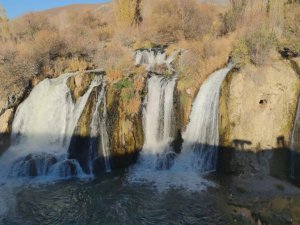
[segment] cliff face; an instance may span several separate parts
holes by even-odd
[[[221,145],[228,147],[235,147],[241,150],[245,150],[258,151],[262,149],[270,149],[288,145],[297,107],[297,101],[300,90],[300,81],[292,67],[288,61],[281,61],[279,60],[270,65],[259,68],[251,66],[247,66],[240,71],[233,71],[224,82],[222,87],[220,99],[220,129]]]
[[[249,65],[243,68],[239,71],[232,71],[227,77],[223,83],[221,91],[220,102],[219,120],[220,144],[221,148],[220,153],[219,165],[222,171],[238,173],[256,173],[271,174],[283,177],[288,175],[289,167],[289,144],[297,107],[300,90],[300,81],[297,73],[293,68],[290,61],[274,60],[272,64],[259,68]]]
[[[110,85],[108,88],[107,96],[108,122],[108,132],[110,145],[111,157],[111,164],[114,169],[119,167],[126,166],[135,161],[137,154],[142,148],[144,143],[142,113],[142,96],[136,92],[132,99],[124,99],[124,90],[116,90],[114,86]],[[137,104],[138,110],[130,111],[130,102],[137,101],[133,104]]]
[[[299,58],[292,61],[276,59],[273,63],[262,67],[246,66],[239,71],[233,70],[224,81],[221,89],[219,114],[220,144],[223,148],[220,159],[229,166],[229,170],[243,171],[243,166],[248,165],[267,171],[272,167],[278,167],[282,162],[287,160],[281,150],[288,147],[297,107],[297,101],[300,91],[299,68]],[[107,117],[106,121],[112,168],[127,166],[136,159],[137,153],[142,149],[144,141],[143,126],[142,103],[147,91],[146,82],[146,72],[142,74],[134,74],[115,82],[108,82],[105,88],[106,95]],[[76,158],[83,165],[87,161],[91,132],[91,124],[94,107],[96,103],[100,87],[95,87],[91,94],[75,130],[69,150],[70,158]],[[194,97],[197,93],[196,89],[190,89],[182,84],[182,80],[178,79],[174,99],[175,126],[176,130],[184,131],[189,119],[189,115]],[[67,84],[72,93],[73,100],[77,101],[86,91],[94,78],[98,75],[105,77],[105,71],[80,72],[75,76],[70,77]],[[13,119],[16,108],[24,97],[20,97],[3,110],[0,116],[0,146],[2,150],[9,145],[9,139]],[[233,150],[237,152],[233,157],[227,158],[222,156],[223,152],[227,153]],[[276,155],[265,154],[264,150],[273,150],[280,153]],[[255,162],[257,155],[262,156],[265,160],[259,163]],[[26,88],[23,88],[22,96],[25,96]],[[98,112],[103,113],[103,105]],[[98,168],[96,172],[100,172],[102,168]],[[100,158],[103,153],[99,152]]]
[[[108,142],[110,154],[110,163],[112,169],[127,166],[135,160],[138,152],[142,149],[143,143],[142,112],[141,108],[142,96],[140,92],[131,93],[132,89],[130,88],[124,88],[119,84],[104,84],[106,93],[105,100],[107,115],[106,125],[108,137]],[[86,105],[75,129],[69,149],[69,157],[77,159],[83,168],[83,170],[87,168],[86,162],[88,161],[91,136],[91,124],[97,100],[97,96],[102,86],[93,89]],[[96,74],[92,73],[80,73],[77,75],[69,78],[68,85],[71,90],[74,101],[84,94],[88,87],[90,85]],[[100,173],[104,171],[103,158],[103,153],[99,147],[98,152],[99,157],[94,162],[95,174]],[[100,115],[103,115],[104,110],[104,105],[102,102],[98,109]],[[144,76],[135,77],[135,79],[141,79],[141,83],[144,83]],[[95,137],[92,137],[101,145],[101,140]],[[134,79],[131,79],[126,82],[135,83]],[[135,104],[137,108],[133,110],[132,104]],[[103,72],[101,75],[105,79],[105,75]],[[140,88],[145,89],[142,85]],[[130,92],[131,96],[126,92]]]

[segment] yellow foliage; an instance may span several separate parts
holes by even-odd
[[[117,69],[111,68],[107,70],[107,79],[108,83],[113,83],[115,81],[122,79],[123,76],[122,71],[121,71]]]
[[[118,25],[123,26],[133,26],[138,24],[141,22],[140,7],[141,1],[139,0],[114,0],[114,9],[115,15]]]

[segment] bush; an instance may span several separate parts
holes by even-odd
[[[121,80],[114,84],[114,88],[117,90],[122,90],[124,88],[133,88],[133,82],[131,80],[127,79],[122,79],[124,80]]]
[[[291,50],[300,54],[300,43],[299,39],[300,35],[300,4],[294,3],[292,4],[286,5],[285,12],[284,23],[284,27],[283,38],[280,43],[280,46],[283,50],[283,48],[287,48]]]
[[[235,45],[232,54],[233,64],[234,62],[235,66],[239,68],[245,65],[249,62],[250,62],[250,58],[249,49],[245,40],[244,39],[240,39]]]
[[[144,25],[147,29],[146,32],[151,41],[155,43],[166,44],[179,41],[183,39],[188,40],[192,40],[199,39],[205,35],[205,34],[209,33],[213,23],[213,18],[214,8],[209,6],[204,7],[200,7],[198,3],[194,0],[154,0],[152,6],[150,15],[144,17]]]
[[[253,29],[253,30],[246,32],[246,34],[240,38],[235,46],[232,54],[234,62],[239,66],[246,64],[250,60],[253,64],[258,65],[262,65],[267,62],[268,59],[272,50],[276,50],[277,42],[276,34],[267,27],[265,26],[261,26]]]
[[[276,45],[277,41],[276,34],[272,31],[265,27],[261,27],[256,29],[248,35],[247,34],[246,41],[247,45],[249,49],[250,58],[251,62],[257,65],[261,65],[265,63],[269,56],[271,51],[276,49]]]

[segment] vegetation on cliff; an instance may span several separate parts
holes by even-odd
[[[200,3],[195,0],[116,0],[111,3],[102,4],[97,7],[93,6],[70,7],[29,14],[11,20],[7,19],[3,10],[0,23],[0,90],[1,96],[7,96],[11,93],[18,93],[30,84],[34,85],[46,77],[55,77],[65,72],[83,71],[89,69],[101,68],[106,71],[108,84],[115,88],[127,108],[126,114],[138,113],[141,102],[141,93],[145,83],[143,78],[146,74],[143,68],[134,67],[132,54],[135,49],[163,46],[168,53],[181,49],[181,57],[176,62],[175,68],[179,78],[177,86],[184,111],[188,116],[191,102],[200,85],[212,72],[226,64],[230,55],[238,68],[250,63],[259,67],[269,63],[271,56],[279,52],[284,56],[289,57],[298,56],[300,51],[299,41],[300,33],[300,22],[299,18],[300,6],[299,1],[285,1],[271,0],[267,1],[255,0],[250,2],[245,0],[231,0],[229,5],[220,5],[208,3]],[[5,106],[6,97],[0,100],[0,109]],[[21,94],[16,96],[25,96]]]
[[[28,14],[12,20],[1,19],[1,41],[0,45],[1,57],[0,76],[3,83],[7,85],[25,79],[30,79],[35,76],[57,76],[63,72],[89,69],[99,67],[112,71],[111,75],[120,74],[114,80],[122,79],[129,74],[132,67],[130,52],[135,48],[167,45],[171,50],[177,48],[185,49],[180,67],[182,79],[194,80],[196,89],[207,75],[225,63],[231,52],[235,61],[241,66],[249,61],[257,65],[263,65],[272,49],[282,51],[285,47],[296,54],[300,52],[299,39],[300,33],[299,29],[300,25],[299,16],[300,6],[298,1],[283,1],[271,0],[267,2],[259,0],[252,1],[238,0],[231,0],[229,7],[203,3],[199,3],[194,0],[178,0],[174,1],[166,0],[159,1],[123,0],[116,0],[111,4],[106,4],[106,8],[102,10],[95,10],[91,8],[82,12],[69,10],[63,15],[44,12]],[[58,18],[63,17],[63,23]],[[183,85],[188,86],[193,82]]]

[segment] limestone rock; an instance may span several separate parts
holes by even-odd
[[[13,118],[14,114],[14,110],[13,109],[9,109],[5,111],[0,117],[0,134],[6,133],[10,133],[11,131],[11,125]]]
[[[300,81],[292,67],[288,61],[278,60],[269,65],[259,68],[249,65],[244,68],[240,71],[235,71],[230,74],[224,82],[222,87],[220,99],[220,115],[219,119],[220,129],[220,145],[227,147],[233,147],[241,151],[249,150],[256,152],[263,149],[270,149],[287,146],[289,141],[297,106],[297,101],[300,90]]]

